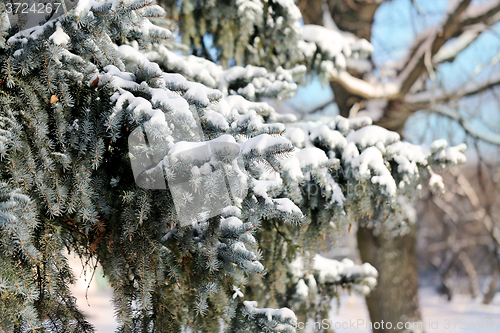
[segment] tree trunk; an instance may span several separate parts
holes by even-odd
[[[399,321],[404,324],[408,322],[421,322],[418,293],[418,278],[416,248],[417,225],[412,225],[411,232],[406,235],[393,238],[388,235],[375,235],[373,229],[359,228],[357,233],[358,245],[363,262],[370,262],[379,271],[378,286],[367,299],[367,303],[372,323],[391,322],[394,328]],[[336,24],[341,30],[351,32],[359,38],[371,39],[371,31],[375,13],[382,1],[370,0],[326,0],[332,17]],[[402,101],[390,101],[385,109],[381,118],[376,120],[375,124],[397,132],[401,134],[405,123],[412,112]],[[354,104],[362,102],[360,98],[351,94],[337,82],[330,82],[341,116],[349,117],[349,111]],[[299,0],[298,5],[303,15],[304,23],[322,25],[323,21],[322,0]],[[374,332],[401,332],[405,330],[387,329],[384,324],[384,329],[373,328]],[[355,72],[349,74],[357,76]],[[405,332],[412,332],[411,328]]]
[[[499,278],[499,269],[496,265],[493,270],[493,274],[492,276],[483,300],[483,304],[487,304],[486,305],[490,304],[494,297],[496,293],[496,289]]]
[[[477,273],[475,269],[474,265],[471,260],[468,256],[465,251],[462,251],[459,256],[459,258],[461,261],[464,267],[465,268],[470,281],[471,293],[474,299],[480,296],[480,291]]]
[[[374,333],[421,332],[423,327],[419,306],[417,261],[416,252],[416,224],[412,224],[410,233],[402,236],[392,237],[384,233],[376,236],[371,228],[359,227],[357,233],[358,245],[362,261],[371,263],[379,271],[378,283],[377,287],[366,299]],[[402,322],[401,329],[397,329],[397,324]],[[405,323],[410,329],[405,329]],[[382,323],[383,320],[384,325],[377,326]]]

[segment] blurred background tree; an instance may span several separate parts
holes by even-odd
[[[499,37],[500,1],[450,1],[402,0],[385,1],[369,0],[299,0],[298,4],[303,16],[304,24],[314,24],[351,33],[372,43],[374,51],[363,66],[347,61],[347,73],[337,73],[330,78],[331,98],[304,113],[336,109],[342,116],[370,115],[376,124],[400,133],[407,139],[415,143],[428,142],[430,138],[446,138],[454,142],[467,142],[472,149],[469,153],[472,161],[464,172],[447,177],[447,188],[452,189],[442,198],[429,194],[419,206],[418,224],[414,224],[409,234],[394,238],[375,234],[369,228],[359,228],[357,234],[361,258],[372,263],[380,272],[379,287],[366,298],[372,321],[417,320],[421,318],[418,299],[417,256],[421,259],[422,269],[435,268],[442,280],[442,290],[451,298],[461,277],[467,277],[472,295],[477,296],[484,292],[479,283],[485,283],[484,302],[489,303],[497,288],[499,260],[499,224],[495,210],[498,205],[498,152],[500,124],[498,98],[500,79],[498,62],[500,45]]]

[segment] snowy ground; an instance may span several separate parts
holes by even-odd
[[[70,264],[73,268],[74,272],[78,279],[76,284],[70,288],[77,299],[77,305],[86,315],[90,323],[92,323],[96,329],[96,333],[113,333],[117,325],[114,319],[114,310],[111,302],[112,292],[106,280],[99,274],[100,270],[98,270],[91,282],[87,293],[88,282],[90,279],[90,275],[81,274],[82,268],[79,260],[75,258],[70,258]]]
[[[424,328],[427,333],[489,333],[500,332],[500,293],[497,294],[492,304],[485,306],[478,300],[476,301],[467,296],[457,295],[451,303],[436,293],[435,288],[425,287],[420,289],[420,299],[422,307]],[[98,333],[112,333],[116,327],[113,315],[114,311],[111,302],[112,293],[101,275],[96,274],[88,290],[87,299],[85,297],[87,283],[83,274],[76,285],[71,288],[78,299],[78,305],[88,317],[89,321],[96,327]],[[341,297],[341,305],[337,312],[336,305],[331,314],[331,321],[327,322],[338,333],[372,333],[367,326],[369,318],[365,303],[364,298],[358,295],[345,293]],[[72,258],[72,265],[77,275],[81,272],[79,260]],[[303,324],[308,326],[307,332],[316,332],[313,328],[314,323]]]
[[[492,304],[486,306],[481,304],[480,300],[472,300],[469,296],[461,295],[457,295],[452,302],[448,302],[443,296],[438,295],[433,287],[422,287],[419,292],[422,309],[424,330],[428,333],[487,333],[500,332],[500,293],[497,294]],[[371,333],[370,329],[366,327],[369,321],[369,317],[365,302],[363,297],[356,295],[348,295],[346,294],[341,297],[341,305],[337,313],[337,309],[331,313],[332,322],[330,323],[337,333]]]

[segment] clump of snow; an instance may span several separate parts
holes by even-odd
[[[395,181],[390,172],[384,164],[384,160],[380,151],[380,150],[375,147],[369,147],[362,152],[359,156],[352,159],[350,163],[353,168],[355,168],[355,173],[361,178],[371,177],[371,182],[380,185],[388,195],[395,196],[397,188]],[[374,174],[372,177],[372,171]]]
[[[269,104],[261,102],[252,102],[245,99],[241,96],[237,95],[231,95],[233,96],[228,96],[224,98],[225,102],[226,102],[231,110],[236,110],[240,114],[244,114],[251,110],[253,110],[262,115],[268,115],[274,111],[274,110]]]
[[[289,139],[292,144],[296,147],[300,148],[304,147],[305,141],[306,140],[304,131],[302,129],[295,127],[291,127],[287,129],[287,130],[284,134],[285,137]]]
[[[447,148],[448,144],[446,140],[444,139],[438,139],[440,140],[436,140],[431,143],[430,147],[433,153],[444,149]]]
[[[297,282],[296,292],[298,297],[307,297],[308,293],[316,289],[316,281],[314,277],[317,276],[317,282],[322,284],[327,283],[337,284],[342,283],[347,283],[351,282],[358,287],[356,291],[366,294],[377,285],[378,272],[373,266],[368,263],[357,265],[351,260],[346,258],[341,261],[326,258],[318,254],[314,255],[311,270],[313,274],[307,274],[305,265],[304,258],[300,256],[298,257],[288,265],[289,271]],[[307,275],[309,286],[306,285],[303,279]]]
[[[243,298],[244,295],[240,289],[240,288],[237,287],[233,285],[233,289],[234,293],[232,297],[234,300],[237,297]]]
[[[263,5],[261,1],[255,0],[236,0],[236,4],[238,7],[238,12],[242,14],[245,14],[249,16],[248,19],[252,21],[259,19],[262,14],[263,10]]]
[[[298,44],[298,48],[302,51],[306,58],[310,58],[313,57],[317,49],[316,44],[312,42],[307,42],[303,40],[299,40],[297,46]]]
[[[300,162],[298,158],[294,156],[290,156],[287,158],[283,159],[280,161],[282,168],[293,181],[299,182],[303,180],[304,176],[302,171],[300,167]]]
[[[308,298],[307,297],[309,293],[309,288],[303,279],[300,279],[296,286],[296,288],[295,295],[302,299]]]
[[[244,301],[243,303],[249,313],[254,314],[262,314],[266,315],[266,316],[269,321],[273,320],[273,316],[279,318],[282,320],[286,320],[287,319],[291,320],[292,324],[296,323],[297,319],[293,311],[287,308],[276,309],[268,308],[263,308],[261,309],[257,308],[258,304],[256,301]]]
[[[323,257],[320,255],[315,255],[314,260],[313,269],[318,271],[318,282],[322,283],[329,282],[338,282],[344,277],[348,279],[353,277],[374,278],[378,277],[378,272],[373,266],[368,263],[365,263],[361,265],[355,265],[352,260],[345,258],[341,262]],[[373,283],[373,279],[369,279],[367,282]]]
[[[448,143],[443,139],[433,141],[430,147],[433,155],[432,158],[437,161],[446,165],[450,164],[455,165],[462,164],[466,162],[466,158],[464,153],[467,148],[466,144],[462,144],[452,147],[448,147]]]
[[[302,17],[302,16],[299,9],[295,3],[294,0],[276,0],[276,2],[280,4],[290,17],[290,19],[297,21],[303,18]]]
[[[73,9],[73,13],[77,16],[86,15],[91,8],[98,8],[108,3],[112,3],[112,8],[115,8],[116,6],[117,1],[115,0],[104,1],[86,0],[79,0],[77,6]]]
[[[352,161],[352,159],[358,157],[359,155],[359,151],[356,146],[353,142],[350,142],[345,148],[342,154],[342,159],[346,162],[348,163]]]
[[[361,128],[355,131],[350,133],[346,138],[348,142],[353,142],[359,147],[363,149],[370,146],[375,146],[379,142],[386,146],[400,140],[400,137],[398,133],[386,130],[386,129],[379,126],[373,125],[369,125]]]
[[[49,40],[52,40],[56,45],[66,44],[70,41],[70,37],[66,34],[62,28],[61,24],[62,23],[58,22],[56,24],[56,30],[49,38]]]
[[[466,144],[462,144],[452,147],[450,147],[446,149],[438,155],[439,158],[445,160],[450,163],[455,164],[463,164],[466,162],[466,158],[464,154],[465,151],[467,147]]]
[[[226,207],[222,209],[221,214],[224,216],[229,216],[231,215],[239,217],[241,216],[241,210],[239,207],[233,206],[226,206]]]
[[[321,26],[313,25],[306,25],[302,27],[302,37],[304,41],[316,43],[326,58],[335,60],[336,66],[342,69],[346,69],[346,57],[352,57],[354,52],[356,58],[365,58],[373,52],[373,46],[367,41],[363,39],[359,39],[352,34],[326,28]]]
[[[270,135],[266,134],[262,134],[253,138],[252,138],[241,144],[242,154],[247,154],[254,150],[257,151],[262,151],[266,148],[270,146],[284,144],[289,144],[288,140],[284,138],[274,137]]]
[[[332,130],[325,124],[324,124],[311,131],[310,138],[313,141],[318,140],[325,144],[330,149],[344,149],[347,145],[347,141],[345,137],[338,131]]]
[[[372,119],[366,116],[353,118],[345,118],[339,115],[332,120],[326,125],[333,130],[339,131],[342,135],[346,136],[352,129],[357,129],[361,127],[367,126],[372,124]]]
[[[225,72],[225,79],[229,81],[250,80],[256,77],[263,76],[267,74],[267,70],[265,68],[248,65],[244,67],[236,66],[232,67]]]
[[[298,216],[303,216],[302,212],[290,199],[286,198],[276,198],[278,199],[273,199],[273,201],[276,205],[276,209],[284,213],[293,214],[300,215]]]
[[[244,224],[243,223],[239,218],[232,216],[221,220],[220,227],[221,228],[228,228],[226,227],[237,228]]]
[[[293,154],[299,161],[301,169],[302,168],[308,167],[312,168],[316,168],[328,160],[328,158],[323,150],[315,147],[309,147],[297,151]]]
[[[430,150],[425,146],[418,145],[414,145],[408,142],[399,141],[394,143],[387,146],[386,149],[386,154],[389,156],[399,156],[403,157],[409,161],[423,165],[427,164],[427,159],[430,154]]]
[[[431,189],[433,192],[438,193],[443,193],[445,188],[444,184],[443,179],[440,175],[433,173],[432,173],[430,178],[429,181],[429,185]]]
[[[252,189],[254,193],[266,199],[266,200],[270,205],[272,202],[267,193],[277,188],[281,185],[282,180],[279,177],[272,180],[252,180]]]
[[[394,161],[399,164],[398,165],[398,170],[397,168],[398,173],[418,174],[418,168],[415,162],[409,160],[405,157],[400,155],[396,155],[395,157],[394,155]]]

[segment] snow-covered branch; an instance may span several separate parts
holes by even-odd
[[[348,70],[352,70],[358,74],[372,71],[372,66],[371,62],[368,58],[373,51],[373,45],[365,39],[359,38],[352,33],[339,30],[329,15],[325,15],[328,28],[310,24],[302,27],[302,39],[298,45],[307,62],[311,62],[322,79],[338,81],[351,93],[365,98],[374,99],[390,99],[394,98],[398,91],[398,87],[390,83],[389,84],[371,83],[367,81],[356,77],[350,74]]]
[[[305,66],[298,65],[290,69],[284,69],[279,65],[274,72],[269,72],[266,68],[249,65],[244,67],[236,66],[226,69],[209,60],[191,55],[187,56],[179,55],[162,45],[155,45],[148,53],[141,53],[137,42],[130,45],[121,45],[116,49],[128,63],[135,63],[142,59],[157,63],[164,71],[179,73],[190,80],[200,83],[209,87],[221,90],[224,96],[238,94],[250,100],[259,100],[263,98],[276,98],[281,99],[293,96],[297,89],[294,79],[300,77],[306,70]]]
[[[244,301],[244,313],[254,320],[260,329],[259,331],[263,331],[263,327],[273,327],[273,332],[281,332],[285,333],[290,332],[295,332],[295,328],[297,324],[297,320],[296,316],[293,311],[285,307],[285,308],[276,309],[270,308],[257,308],[259,302],[253,301]]]
[[[346,258],[341,261],[326,258],[318,254],[314,255],[312,265],[308,271],[305,259],[301,257],[296,258],[289,266],[293,281],[297,281],[296,292],[297,297],[306,298],[310,294],[316,294],[316,284],[333,284],[351,288],[360,293],[366,295],[377,285],[378,272],[373,266],[368,263],[357,265],[351,260]],[[308,281],[307,285],[304,280]]]
[[[399,86],[394,83],[371,83],[353,76],[346,71],[334,69],[333,67],[330,72],[331,74],[331,79],[338,82],[349,92],[358,96],[368,99],[394,99],[399,94]]]

